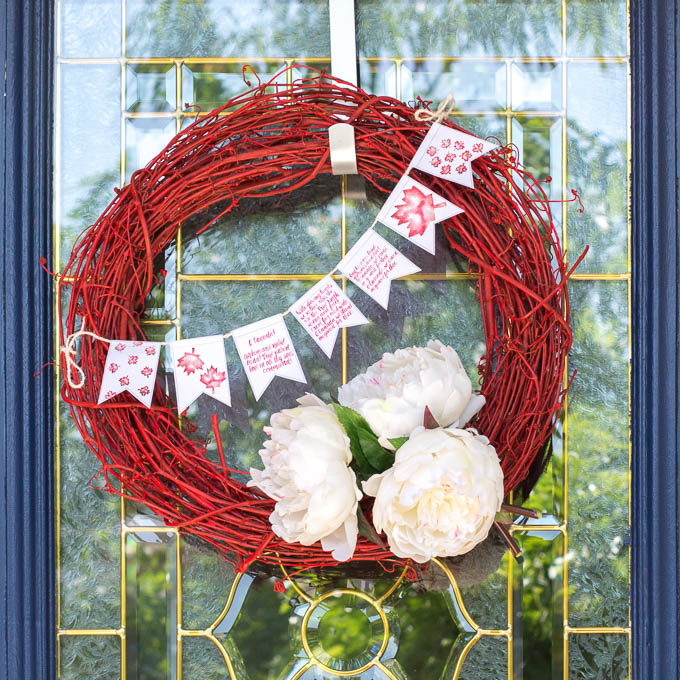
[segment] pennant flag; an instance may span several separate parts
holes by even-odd
[[[276,375],[303,383],[307,382],[282,315],[278,314],[232,331],[232,336],[256,400],[260,398]]]
[[[182,413],[203,393],[231,407],[231,398],[223,336],[216,335],[176,341],[170,343],[175,384],[178,412]]]
[[[98,402],[100,404],[125,391],[129,392],[149,409],[151,404],[160,354],[160,343],[154,342],[118,340],[111,340],[108,351],[105,366]]]
[[[338,265],[338,269],[360,288],[379,303],[383,308],[388,309],[391,281],[410,274],[420,271],[419,267],[409,260],[390,244],[373,230],[369,229],[354,245]]]
[[[413,158],[412,166],[435,176],[473,188],[474,184],[471,163],[475,159],[497,147],[497,145],[469,134],[458,131],[439,123],[433,123],[431,127]]]
[[[366,318],[329,275],[316,284],[291,307],[291,312],[329,358],[333,352],[339,329],[369,323]]]
[[[378,220],[383,224],[431,254],[435,255],[435,223],[442,221],[465,211],[407,175],[406,174],[399,181],[378,214]]]

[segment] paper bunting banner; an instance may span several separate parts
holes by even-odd
[[[414,156],[412,162],[412,166],[435,176],[470,187],[474,187],[471,162],[480,156],[494,149],[497,145],[469,134],[458,131],[439,123],[433,123]]]
[[[388,242],[370,228],[354,245],[338,265],[338,269],[360,288],[379,303],[383,308],[388,309],[391,281],[416,272],[421,269],[404,256]]]
[[[260,398],[275,376],[281,377],[303,383],[307,382],[283,318],[282,314],[278,314],[232,331],[232,336],[256,400]]]
[[[291,312],[328,357],[332,355],[339,329],[369,323],[366,318],[329,275],[316,284],[291,307]]]
[[[125,391],[131,394],[148,408],[151,404],[160,354],[160,343],[139,341],[110,340],[98,402],[100,404]]]
[[[175,383],[178,412],[182,413],[203,393],[231,407],[231,398],[223,336],[216,335],[177,341],[170,343]]]
[[[378,215],[378,220],[383,224],[431,254],[435,255],[435,224],[463,212],[463,210],[405,174],[400,180],[381,209]]]

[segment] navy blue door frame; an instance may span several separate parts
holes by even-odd
[[[0,656],[0,680],[53,680],[55,676],[55,587],[52,448],[54,403],[49,369],[37,380],[33,373],[51,356],[53,346],[52,283],[38,266],[40,256],[51,257],[52,214],[51,209],[53,74],[53,0],[6,0],[0,3],[0,42],[6,75],[0,111],[0,151],[2,155],[0,271],[2,294],[0,313]],[[680,558],[679,455],[679,318],[680,238],[678,210],[680,195],[680,139],[678,135],[680,0],[632,0],[631,13],[633,158],[632,171],[633,269],[632,466],[632,583],[633,679],[654,680],[680,677],[679,653],[680,591],[678,587]]]

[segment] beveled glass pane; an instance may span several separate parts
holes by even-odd
[[[202,2],[187,2],[183,0],[127,0],[127,31],[126,50],[129,57],[198,57],[208,59],[212,57],[327,57],[331,52],[327,0],[283,0],[275,2],[260,0],[245,3],[240,0],[206,0]]]
[[[121,54],[121,40],[122,0],[61,0],[60,29],[60,56],[66,58],[117,57]]]
[[[562,107],[562,67],[560,63],[546,62],[537,63],[517,62],[512,64],[511,75],[512,108],[516,111],[535,110],[545,111],[558,110]]]
[[[341,177],[324,176],[287,196],[264,199],[245,199],[240,201],[238,209],[221,217],[196,238],[196,233],[224,210],[226,205],[218,204],[206,213],[189,220],[183,227],[182,272],[188,274],[284,274],[309,273],[324,274],[331,270],[341,257],[341,228],[342,222]]]
[[[397,80],[397,64],[392,60],[372,60],[360,59],[359,64],[358,76],[359,78],[359,86],[367,92],[378,95],[384,95],[392,97],[398,97]]]
[[[562,133],[563,123],[561,118],[534,116],[517,116],[512,119],[512,142],[517,147],[520,161],[528,172],[532,174],[535,179],[543,182],[543,188],[546,193],[554,198],[559,198],[561,191],[562,161]],[[561,216],[560,205],[553,204],[551,213],[554,221],[559,221]]]
[[[570,370],[577,371],[570,393],[568,429],[569,471],[569,562],[570,624],[574,626],[628,626],[629,557],[628,518],[629,469],[628,454],[628,368],[629,364],[627,282],[572,282],[570,289],[575,340],[570,359]]]
[[[60,628],[105,628],[118,629],[120,625],[120,542],[119,537],[120,515],[120,503],[117,497],[96,489],[103,483],[95,477],[99,463],[86,447],[70,416],[67,406],[62,402],[60,410],[60,431],[59,450],[60,484],[58,492],[60,561],[59,566]]]
[[[128,181],[134,171],[145,166],[164,149],[167,144],[176,134],[176,121],[174,117],[162,118],[141,118],[129,119],[125,121],[126,137],[126,177]]]
[[[126,70],[126,107],[129,112],[167,112],[175,110],[177,101],[176,90],[176,69],[174,63],[160,64],[129,63]]]
[[[469,652],[463,664],[460,676],[461,680],[498,680],[507,676],[508,658],[508,640],[503,636],[495,636],[483,635],[474,645]]]
[[[283,62],[265,62],[249,61],[247,71],[243,71],[245,63],[216,63],[190,63],[182,65],[182,109],[188,104],[198,105],[203,113],[221,106],[235,96],[255,86],[260,82],[268,82],[286,66]],[[276,82],[285,82],[285,76],[277,78]]]
[[[174,680],[176,676],[177,585],[176,554],[176,537],[172,534],[156,532],[147,528],[127,534],[125,543],[126,559],[126,676],[132,680]]]
[[[628,26],[628,0],[570,0],[566,3],[567,17],[567,55],[572,56],[588,57],[611,56],[626,56],[628,52],[627,40]]]
[[[416,97],[432,101],[431,108],[436,108],[447,95],[452,94],[455,98],[456,109],[463,111],[478,110],[491,111],[506,108],[506,65],[502,62],[457,62],[429,59],[420,61],[406,61],[400,65],[401,87],[401,99],[405,101],[416,101]]]
[[[579,214],[577,202],[569,205],[569,249],[573,256],[579,255],[587,244],[590,250],[579,272],[627,272],[628,208],[628,176],[627,143],[629,128],[627,117],[627,68],[625,64],[608,63],[594,64],[570,63],[568,67],[567,96],[568,124],[568,172],[567,187],[579,190],[586,210]]]
[[[630,677],[629,672],[629,636],[620,634],[571,634],[569,638],[569,657],[570,667],[568,680],[580,680],[586,678],[590,680],[626,680]]]
[[[59,663],[60,669],[59,680],[82,680],[86,678],[90,680],[121,680],[120,661],[121,653],[120,649],[121,641],[120,637],[116,635],[96,636],[90,635],[82,636],[62,636],[59,641],[60,655]]]
[[[202,680],[222,680],[229,677],[227,665],[218,647],[208,638],[185,636],[182,641],[182,650],[181,661],[183,678],[196,678]],[[235,664],[236,670],[240,670],[240,666]],[[248,677],[242,674],[235,677]]]
[[[92,224],[114,196],[113,187],[120,184],[120,65],[62,64],[60,68],[61,82],[61,96],[58,106],[60,110],[60,160],[58,182],[59,228],[62,265],[68,260],[74,241],[83,229]]]
[[[464,0],[357,0],[357,42],[360,55],[367,57],[390,57],[503,56],[551,56],[560,54],[561,4],[558,0],[537,0],[530,3],[508,2],[485,2]]]

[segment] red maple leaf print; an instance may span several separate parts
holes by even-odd
[[[115,346],[115,350],[119,351],[120,352],[124,350],[125,348],[125,344],[123,343],[119,343]]]
[[[128,377],[126,376],[124,376],[119,379],[119,382],[121,386],[128,386],[130,383],[130,381]]]
[[[137,363],[139,358],[137,355],[131,355],[128,359],[128,364],[133,365]]]
[[[448,164],[441,167],[440,171],[442,175],[447,175],[451,173],[451,165]]]
[[[143,345],[143,341],[133,341],[133,345],[135,346],[139,346]]]
[[[116,396],[116,392],[109,390],[105,395],[105,399],[110,399]]]
[[[218,371],[215,367],[211,366],[207,371],[200,376],[200,381],[205,385],[207,389],[212,389],[214,394],[216,389],[220,387],[222,383],[226,380],[226,374],[222,371]]]
[[[440,157],[437,156],[431,159],[431,165],[435,167],[439,166],[441,162],[441,161]]]
[[[464,144],[462,141],[458,140],[454,143],[454,147],[456,150],[460,150],[464,149]]]
[[[436,154],[437,150],[435,146],[429,146],[426,152],[429,156],[433,156]]]
[[[139,391],[142,396],[147,396],[149,393],[150,392],[149,387],[145,386],[144,386],[140,388]]]
[[[461,154],[461,158],[465,161],[470,161],[472,155],[470,151],[465,151]]]
[[[395,206],[396,210],[391,217],[397,220],[399,225],[408,224],[409,236],[423,235],[429,224],[435,221],[435,209],[439,207],[444,207],[444,203],[434,205],[432,194],[426,194],[415,185],[403,191],[402,199],[403,203]]]
[[[457,157],[457,154],[449,152],[445,156],[445,161],[450,163],[451,162]]]
[[[186,374],[191,374],[203,368],[204,363],[199,354],[195,352],[195,348],[192,348],[192,352],[186,352],[177,362],[178,368],[183,368]]]
[[[145,348],[145,351],[148,356],[152,356],[155,355],[156,351],[155,347],[149,347]]]
[[[467,170],[468,169],[466,165],[464,164],[462,164],[456,167],[456,171],[460,174],[464,174]]]
[[[153,371],[148,365],[141,370],[142,375],[143,375],[148,378],[153,372]]]
[[[119,365],[115,363],[111,363],[109,367],[110,372],[114,373],[119,369]]]
[[[449,148],[451,144],[451,139],[447,138],[441,140],[441,144],[440,142],[442,148]]]
[[[480,143],[474,144],[472,147],[472,151],[476,153],[482,153],[483,151],[483,145],[480,141]]]

